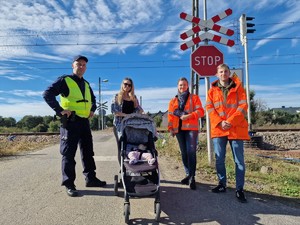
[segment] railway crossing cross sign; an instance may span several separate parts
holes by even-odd
[[[195,34],[198,34],[198,36],[193,38],[189,41],[185,43],[180,46],[181,50],[186,50],[204,40],[211,40],[218,43],[226,45],[231,47],[235,45],[234,40],[227,39],[226,37],[220,36],[216,34],[209,32],[210,30],[223,34],[230,36],[234,35],[234,31],[228,28],[221,26],[215,23],[232,14],[232,10],[230,8],[226,10],[208,20],[202,20],[199,18],[188,14],[183,12],[180,14],[180,18],[196,25],[191,29],[185,32],[180,35],[180,38],[184,40],[191,36]]]
[[[191,55],[191,66],[194,71],[201,77],[209,76],[213,76],[216,74],[216,70],[217,66],[223,63],[223,53],[214,46],[208,45],[204,45],[206,46],[199,46]]]

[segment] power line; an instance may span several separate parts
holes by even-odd
[[[97,70],[116,69],[166,69],[175,68],[173,69],[180,68],[188,68],[191,66],[189,65],[169,65],[171,66],[166,65],[156,66],[158,65],[153,65],[151,66],[121,66],[101,67],[89,67],[89,70]],[[274,66],[293,65],[299,65],[300,63],[295,62],[275,63],[250,63],[249,61],[249,65],[256,66]],[[38,68],[14,68],[15,71],[22,70],[20,71],[36,69],[41,70],[65,70],[70,68],[68,67],[54,67],[56,68],[50,67],[42,67]],[[7,70],[7,68],[0,68],[0,72],[2,70]]]
[[[255,41],[262,40],[289,40],[296,39],[300,39],[300,37],[263,37],[259,38],[248,38],[248,40],[257,40]]]
[[[121,42],[115,41],[117,42],[111,42],[91,43],[54,43],[56,44],[51,43],[47,44],[48,43],[38,44],[39,43],[33,44],[0,44],[0,47],[34,47],[53,46],[91,46],[110,45],[148,45],[167,44],[176,44],[183,43],[183,41],[159,41],[139,42]],[[267,38],[264,37],[260,38],[250,38],[247,40],[252,40],[256,41],[261,40],[285,40],[300,39],[300,37],[291,37],[271,38]]]
[[[275,63],[251,63],[249,62],[250,65],[261,66],[271,66],[269,65],[275,66],[280,65],[278,66],[287,65],[299,65],[300,63],[300,62],[291,62]]]
[[[29,37],[50,36],[71,36],[92,35],[100,35],[119,34],[117,35],[124,34],[145,33],[152,33],[173,32],[182,32],[182,29],[167,29],[165,30],[152,30],[124,31],[117,31],[97,32],[80,32],[64,31],[66,32],[61,31],[57,31],[43,32],[27,30],[17,30],[11,31],[10,30],[11,34],[4,35],[0,35],[0,37],[17,37],[15,36],[22,37]],[[265,26],[283,24],[299,24],[300,22],[298,21],[287,21],[285,22],[264,23],[257,23],[256,26]],[[1,30],[0,28],[0,32],[8,32],[5,30]],[[23,32],[24,34],[21,33]],[[30,33],[28,34],[25,33]]]
[[[109,42],[103,43],[105,42],[99,43],[72,43],[74,44],[67,43],[45,44],[21,44],[1,44],[0,47],[33,47],[52,46],[89,46],[108,45],[137,45],[156,44],[174,44],[181,43],[181,41],[159,41],[141,42],[119,42],[115,41],[117,42]]]
[[[154,33],[173,32],[182,32],[182,29],[178,30],[176,29],[172,30],[168,29],[166,30],[157,30],[131,31],[121,31],[115,32],[117,31],[101,32],[82,32],[84,33],[63,32],[57,31],[59,32],[40,32],[28,31],[26,31],[31,33],[29,34],[17,34],[21,32],[19,30],[16,35],[15,31],[12,32],[12,34],[2,35],[0,35],[0,38],[12,37],[32,37],[39,38],[47,36],[81,36],[90,35],[88,36],[95,35],[115,35],[126,34],[130,34],[139,33],[137,34],[146,33]]]
[[[94,61],[91,63],[96,64],[128,64],[135,63],[133,64],[144,63],[163,63],[161,64],[168,63],[188,62],[190,62],[190,60],[188,59],[167,59],[165,60],[138,60],[140,61],[134,60],[114,61]],[[48,62],[15,62],[15,60],[2,60],[2,63],[14,63],[18,65],[38,65],[47,64],[51,63],[52,65],[55,64],[62,64],[66,62],[63,62],[59,61],[53,62],[54,61]],[[277,54],[269,55],[267,56],[274,57],[296,57],[300,56],[300,54],[294,53],[290,53],[292,54]],[[267,55],[254,55],[250,57],[253,58],[267,57],[265,56]],[[231,57],[227,57],[227,59],[231,60],[232,59],[236,59],[235,55]],[[1,61],[0,63],[1,65]]]

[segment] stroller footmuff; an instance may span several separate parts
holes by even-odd
[[[121,149],[121,178],[124,189],[124,210],[125,222],[129,223],[130,205],[130,198],[133,197],[137,198],[154,196],[154,211],[156,215],[155,219],[158,221],[161,213],[160,202],[160,187],[159,168],[157,158],[157,151],[154,143],[156,131],[154,120],[146,115],[134,114],[127,117],[122,120],[120,135]],[[115,194],[118,195],[118,177],[116,174],[114,186]],[[145,148],[141,150],[139,146],[145,146]],[[136,154],[128,154],[132,151]],[[133,159],[131,158],[137,156],[139,157]],[[130,155],[130,159],[129,159],[128,155]]]

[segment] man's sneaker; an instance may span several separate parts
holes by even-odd
[[[66,191],[68,195],[68,196],[73,197],[79,196],[78,195],[78,191],[76,189],[75,185],[72,185],[68,186],[64,186],[66,187]]]
[[[106,182],[104,181],[99,180],[98,178],[93,178],[95,179],[89,180],[86,182],[86,187],[102,187],[106,186]]]
[[[189,181],[190,177],[188,176],[187,176],[181,180],[181,184],[188,185],[189,185]]]
[[[226,192],[226,187],[224,185],[220,184],[219,185],[211,190],[212,192],[217,193]]]
[[[189,180],[189,186],[191,190],[195,190],[196,189],[196,185],[194,176],[192,176]]]
[[[236,196],[239,202],[240,201],[242,203],[246,203],[247,201],[247,200],[243,191],[244,190],[239,190],[237,191],[236,192]]]

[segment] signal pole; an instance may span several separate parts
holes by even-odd
[[[102,81],[100,76],[99,78],[99,101],[98,112],[99,116],[98,119],[98,130],[103,130],[104,124],[104,114],[103,116],[104,104],[102,102],[101,87],[101,83],[104,82],[108,82],[108,79],[103,79]]]
[[[257,30],[253,29],[247,29],[247,27],[252,27],[256,26],[252,23],[247,23],[246,21],[252,20],[255,18],[253,17],[246,17],[246,15],[244,14],[242,14],[239,20],[240,22],[240,38],[241,42],[244,47],[245,61],[245,82],[247,99],[248,107],[247,115],[248,121],[248,131],[251,131],[252,129],[251,113],[250,98],[249,81],[249,77],[248,58],[248,47],[247,42],[248,44],[247,37],[247,33],[253,33]]]

